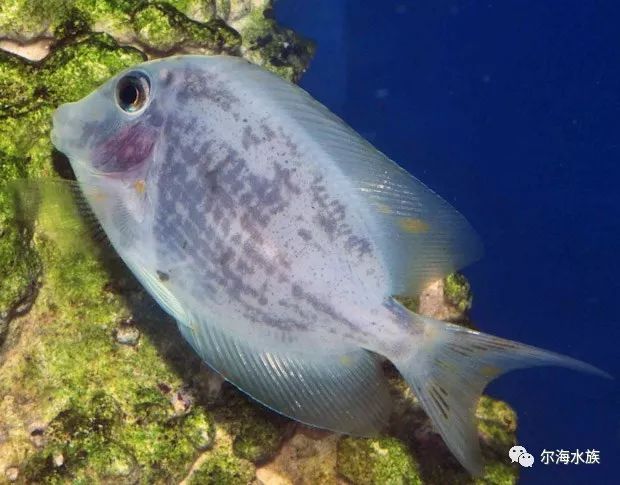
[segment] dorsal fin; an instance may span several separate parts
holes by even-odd
[[[429,283],[446,275],[478,259],[482,252],[482,247],[476,234],[465,218],[432,190],[373,147],[344,122],[300,88],[276,76],[242,60],[223,57],[216,61],[225,64],[233,79],[254,93],[256,102],[267,100],[287,121],[286,126],[297,126],[307,134],[316,148],[326,154],[342,174],[343,189],[358,195],[359,201],[371,210],[370,227],[371,237],[378,243],[391,278],[391,294],[416,294]]]

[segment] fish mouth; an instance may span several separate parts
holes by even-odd
[[[55,110],[52,117],[52,123],[51,140],[56,149],[68,155],[66,152],[68,141],[71,137],[72,132],[73,132],[70,112],[72,103],[64,104]]]

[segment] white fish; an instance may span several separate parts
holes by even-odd
[[[440,197],[378,151],[303,90],[237,57],[185,56],[149,62],[122,73],[79,102],[63,105],[54,114],[53,144],[69,157],[80,187],[117,252],[164,309],[177,320],[181,333],[208,364],[252,397],[280,413],[310,425],[364,436],[380,430],[390,414],[390,399],[380,365],[382,355],[400,370],[456,458],[473,474],[481,472],[481,462],[474,411],[481,392],[490,380],[514,368],[552,364],[603,374],[590,364],[418,315],[395,302],[393,295],[415,295],[427,284],[475,260],[481,254],[479,240],[465,219]]]

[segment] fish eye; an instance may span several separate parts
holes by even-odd
[[[135,113],[141,110],[146,104],[148,100],[150,92],[150,83],[148,77],[142,73],[132,73],[125,76],[118,81],[116,88],[116,99],[117,103],[122,110],[128,113]]]

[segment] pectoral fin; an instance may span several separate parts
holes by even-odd
[[[37,225],[47,237],[54,241],[61,250],[71,252],[83,252],[88,246],[87,242],[93,242],[105,247],[108,243],[106,235],[87,202],[82,189],[76,181],[63,179],[18,179],[7,183],[2,189],[9,194],[13,203],[12,209],[18,223],[30,226]]]

